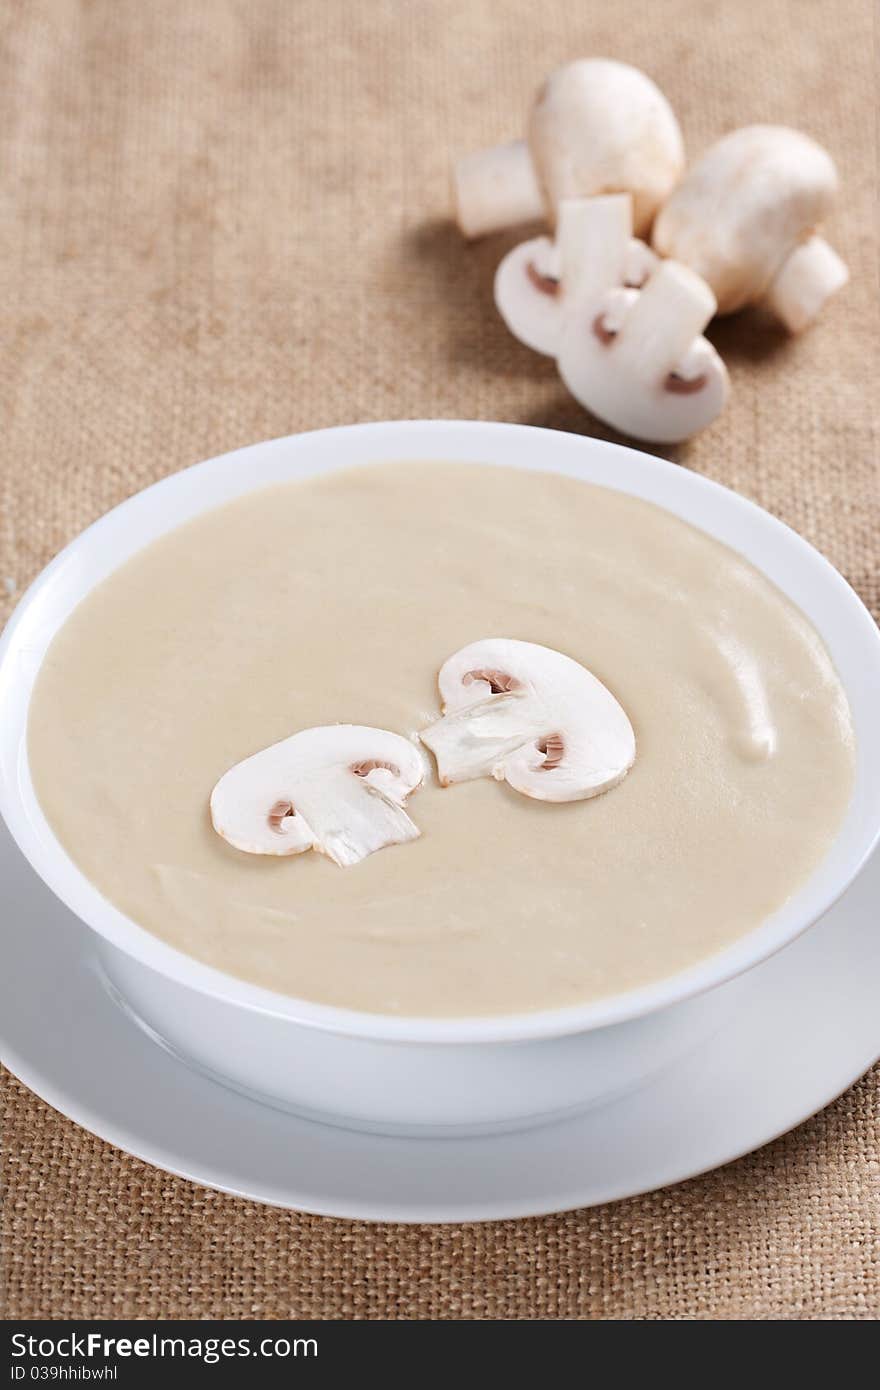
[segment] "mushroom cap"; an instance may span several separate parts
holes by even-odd
[[[611,788],[623,779],[635,759],[635,736],[627,715],[609,690],[583,666],[562,653],[537,644],[506,638],[488,638],[469,644],[450,657],[439,670],[438,685],[445,716],[419,735],[436,759],[443,785],[489,776],[508,782],[514,789],[534,799],[556,802],[587,799]]]
[[[680,128],[670,105],[658,87],[645,74],[630,65],[607,59],[586,59],[568,63],[549,76],[539,93],[528,124],[528,141],[539,184],[543,190],[550,224],[555,226],[556,210],[561,199],[627,191],[633,198],[635,235],[646,235],[657,210],[681,177],[684,166],[684,150]]]
[[[420,833],[403,809],[407,796],[418,788],[424,777],[424,761],[417,747],[403,736],[381,729],[355,725],[335,725],[305,729],[237,763],[220,778],[211,793],[210,808],[214,830],[236,848],[251,853],[279,856],[299,854],[313,847],[341,866],[352,865],[383,846],[417,838]]]
[[[719,313],[727,314],[763,297],[774,276],[795,246],[809,235],[827,216],[837,191],[837,173],[830,155],[810,137],[785,126],[756,125],[734,130],[708,149],[659,211],[651,240],[658,253],[682,261],[707,281],[716,296]]]

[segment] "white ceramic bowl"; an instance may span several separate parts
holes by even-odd
[[[255,445],[183,470],[129,499],[85,531],[51,563],[23,597],[0,642],[0,809],[22,851],[53,891],[92,929],[104,971],[127,1008],[166,1044],[224,1082],[287,1107],[357,1126],[408,1132],[482,1130],[528,1124],[633,1086],[720,1023],[724,990],[709,991],[775,952],[817,920],[855,878],[880,834],[880,636],[869,614],[846,582],[814,549],[779,521],[734,493],[668,462],[597,440],[516,425],[445,421],[412,421],[341,427]],[[579,1006],[496,1017],[402,1018],[344,1010],[274,993],[210,968],[158,940],[106,901],[60,847],[35,798],[26,753],[26,721],[34,680],[48,645],[78,601],[136,550],[191,517],[258,486],[386,460],[433,459],[485,463],[567,474],[652,501],[728,544],[762,570],[808,616],[827,644],[849,698],[859,749],[855,789],[841,833],[807,882],[781,909],[736,943],[685,971],[633,991]]]

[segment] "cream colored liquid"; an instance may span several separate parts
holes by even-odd
[[[651,505],[566,478],[480,466],[413,463],[382,465],[260,491],[186,524],[134,557],[81,604],[51,645],[30,706],[29,757],[39,799],[65,849],[108,899],[153,933],[202,961],[267,987],[322,1002],[370,1010],[433,1015],[507,1012],[573,1004],[640,985],[690,965],[754,928],[798,887],[825,852],[839,827],[852,788],[854,752],[847,702],[824,646],[802,615],[758,572],[722,545]],[[407,805],[423,836],[343,870],[314,852],[287,859],[248,855],[233,849],[212,830],[207,804],[214,782],[231,764],[303,727],[339,722],[371,724],[409,735],[438,716],[435,675],[445,657],[477,638],[498,635],[530,640],[567,652],[603,680],[629,713],[639,743],[635,766],[620,786],[590,801],[541,804],[489,780],[440,789],[433,771]]]

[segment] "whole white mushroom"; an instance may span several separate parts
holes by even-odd
[[[718,314],[728,314],[762,300],[793,333],[801,330],[813,320],[827,300],[849,280],[844,262],[816,230],[829,213],[838,188],[837,172],[829,153],[803,133],[781,126],[755,125],[736,130],[715,143],[694,166],[661,209],[654,224],[652,242],[659,255],[675,258],[697,272],[709,285],[716,297]]]
[[[646,236],[657,210],[679,180],[684,167],[684,149],[679,125],[667,99],[651,79],[632,66],[612,60],[596,58],[573,61],[551,74],[539,92],[528,120],[527,139],[473,153],[459,161],[454,170],[457,221],[464,235],[471,238],[544,217],[554,227],[559,200],[618,192],[632,194],[635,236]]]

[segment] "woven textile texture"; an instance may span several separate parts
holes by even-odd
[[[520,134],[528,97],[548,70],[570,57],[603,53],[647,68],[676,105],[692,155],[734,125],[765,120],[801,125],[834,152],[844,189],[828,235],[850,264],[853,282],[805,337],[793,341],[751,311],[710,331],[731,369],[731,406],[703,437],[667,455],[754,498],[821,548],[876,612],[880,609],[876,419],[875,77],[871,0],[709,0],[697,9],[685,0],[367,0],[3,0],[0,138],[3,458],[0,480],[0,594],[6,609],[52,554],[101,513],[144,485],[191,462],[265,437],[369,418],[448,416],[522,421],[611,437],[569,401],[552,367],[507,336],[491,307],[491,274],[510,236],[465,246],[449,222],[449,155]],[[11,1079],[6,1086],[6,1316],[693,1319],[866,1319],[880,1313],[877,1071],[823,1113],[758,1154],[670,1191],[556,1218],[453,1228],[374,1226],[297,1216],[200,1190],[129,1158],[73,1126]]]

